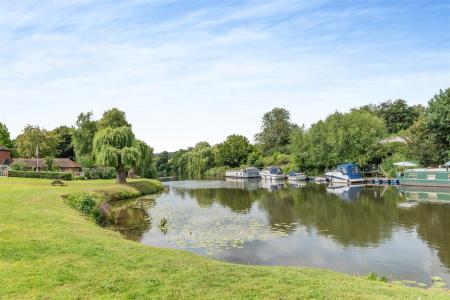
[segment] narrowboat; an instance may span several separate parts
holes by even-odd
[[[332,171],[328,172],[325,173],[325,177],[327,178],[327,181],[334,183],[359,183],[364,182],[364,178],[362,176],[359,165],[355,164],[341,164],[343,165],[338,165],[336,169]]]
[[[237,170],[232,170],[226,171],[225,177],[234,178],[258,178],[260,177],[259,170],[256,168],[252,167],[248,167],[248,168]]]
[[[268,168],[263,170],[259,173],[262,179],[271,180],[283,180],[287,177],[283,173],[281,169],[277,167],[270,167]]]
[[[428,169],[410,169],[406,170],[404,175],[400,179],[400,185],[422,186],[443,187],[450,188],[450,172],[448,168],[432,168]]]

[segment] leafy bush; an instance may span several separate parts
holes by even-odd
[[[62,172],[44,172],[24,171],[11,170],[7,173],[9,177],[33,178],[51,179],[60,180],[72,180],[73,176],[72,177],[72,173]]]
[[[225,174],[228,169],[229,171],[229,167],[227,166],[222,166],[220,167],[215,167],[210,169],[205,172],[205,177],[210,178],[220,178],[225,177]]]
[[[104,224],[107,218],[109,211],[109,206],[100,195],[96,194],[80,193],[82,194],[71,194],[66,197],[66,200],[69,205],[74,208],[80,212],[84,215],[94,220],[97,224],[102,225]]]
[[[10,167],[12,169],[10,170],[21,171],[26,171],[30,169],[30,168],[27,167],[24,163],[20,162],[13,162]]]
[[[110,167],[95,167],[91,168],[83,168],[83,171],[85,179],[111,179],[115,177],[115,169]]]

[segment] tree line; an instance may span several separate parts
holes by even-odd
[[[229,168],[252,166],[260,168],[271,165],[279,165],[286,171],[300,170],[315,174],[319,174],[339,164],[348,162],[357,163],[363,166],[380,165],[392,176],[395,171],[393,163],[397,161],[415,161],[424,166],[434,166],[443,164],[450,159],[450,88],[437,94],[425,106],[419,105],[410,105],[402,99],[357,107],[346,113],[336,112],[306,128],[292,122],[289,110],[281,108],[275,108],[263,115],[261,129],[254,137],[255,143],[251,144],[246,137],[239,135],[231,135],[222,143],[212,146],[205,142],[201,142],[194,146],[171,153],[167,152],[160,153],[155,159],[155,166],[159,176],[173,176],[195,178],[220,176]]]
[[[50,161],[51,158],[69,158],[77,161],[88,173],[92,173],[91,168],[102,167],[109,167],[114,169],[118,183],[125,183],[128,171],[144,177],[155,177],[153,158],[153,149],[144,142],[136,138],[132,130],[132,126],[127,122],[125,113],[115,108],[105,112],[100,120],[93,120],[93,112],[82,113],[78,116],[75,127],[61,126],[49,131],[37,126],[27,125],[15,140],[11,140],[7,126],[0,122],[0,143],[11,148],[13,157],[36,157],[37,155]],[[102,171],[102,173],[110,173]]]
[[[254,136],[253,144],[245,136],[234,134],[229,136],[221,143],[213,145],[203,141],[191,147],[170,153],[166,151],[155,155],[152,148],[134,136],[131,125],[127,122],[125,113],[115,108],[106,111],[100,120],[94,120],[92,112],[82,113],[78,116],[74,127],[61,126],[49,131],[37,126],[27,125],[16,139],[12,140],[5,124],[0,123],[0,143],[12,149],[14,157],[35,157],[37,146],[41,157],[66,157],[75,160],[84,168],[93,168],[101,166],[114,167],[118,182],[124,182],[127,172],[131,171],[143,177],[152,177],[175,176],[182,178],[197,178],[222,176],[227,169],[250,166],[261,167],[272,165],[280,165],[284,171],[301,170],[314,174],[318,174],[341,163],[349,162],[358,163],[363,166],[380,165],[389,172],[394,172],[393,163],[397,161],[412,160],[424,166],[440,165],[450,159],[450,89],[437,93],[428,103],[426,107],[419,105],[410,105],[402,99],[357,107],[346,113],[336,112],[306,128],[292,122],[289,110],[281,108],[275,108],[262,116],[261,131]]]

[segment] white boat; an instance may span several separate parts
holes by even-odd
[[[355,164],[344,164],[337,166],[337,168],[333,171],[332,171],[325,173],[327,180],[333,183],[359,183],[364,182],[364,178],[362,178],[362,177],[359,166]]]
[[[277,191],[285,187],[285,183],[284,181],[268,180],[261,180],[259,183],[260,188],[262,188],[266,189],[270,191]]]
[[[304,173],[300,172],[291,172],[288,176],[288,180],[291,181],[304,181],[308,178],[307,177]]]
[[[259,178],[260,176],[259,170],[256,168],[252,167],[248,167],[248,168],[237,170],[232,170],[226,171],[226,172],[225,176],[231,178]]]
[[[283,180],[287,177],[283,173],[280,168],[274,167],[270,167],[268,168],[263,170],[259,172],[260,175],[262,179],[269,180]]]

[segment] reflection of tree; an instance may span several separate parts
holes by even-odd
[[[357,245],[366,246],[376,244],[389,237],[396,219],[396,203],[387,201],[382,198],[375,199],[372,190],[362,190],[359,198],[350,202],[341,200],[337,195],[326,193],[322,185],[311,185],[301,189],[291,190],[283,190],[273,194],[264,195],[261,199],[260,206],[268,212],[270,224],[297,222],[309,229],[315,229],[320,233],[331,237],[345,246]]]
[[[186,192],[196,200],[200,207],[210,207],[213,203],[217,203],[225,207],[230,208],[233,212],[242,213],[247,213],[250,209],[254,201],[256,201],[261,193],[262,192],[258,190],[254,191],[235,189],[219,188],[221,189],[200,189],[190,190]]]
[[[110,217],[108,221],[108,225],[112,226],[128,239],[139,241],[142,239],[143,234],[151,228],[151,219],[147,209],[155,205],[154,199],[141,198],[141,199],[130,201],[126,201],[115,203],[111,208]]]
[[[400,223],[415,226],[419,236],[429,244],[432,248],[437,250],[438,255],[443,263],[450,268],[450,205],[446,204],[428,203],[424,202],[412,208],[399,210]]]
[[[275,224],[287,224],[298,223],[305,226],[307,230],[316,230],[318,234],[327,236],[344,246],[355,246],[366,247],[380,244],[384,240],[390,237],[395,227],[400,227],[412,230],[417,230],[418,235],[432,247],[436,249],[441,260],[446,266],[450,267],[450,205],[442,205],[430,203],[423,203],[407,209],[398,207],[398,202],[404,200],[394,187],[363,187],[356,193],[348,193],[349,196],[354,194],[358,196],[343,200],[339,196],[325,191],[325,186],[313,184],[299,189],[283,189],[273,192],[264,189],[250,190],[224,188],[214,189],[199,189],[176,191],[180,198],[194,198],[200,207],[208,208],[215,203],[228,208],[235,213],[248,213],[253,203],[257,203],[258,209],[266,213],[269,224],[275,229],[287,232],[295,230],[294,227],[275,226]],[[140,240],[144,232],[151,227],[148,209],[153,204],[147,201],[115,205],[113,209],[116,213],[113,222],[124,235],[131,239]]]

